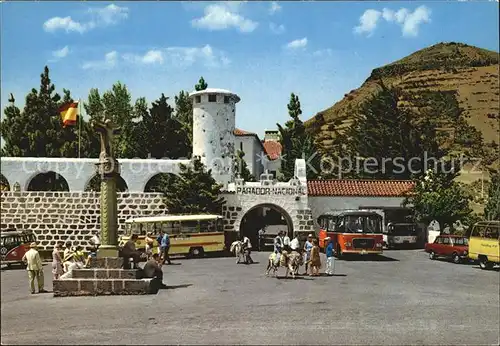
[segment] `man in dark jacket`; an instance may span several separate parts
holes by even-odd
[[[131,269],[130,266],[130,258],[133,258],[134,268],[137,268],[137,264],[140,260],[141,254],[140,252],[136,250],[136,243],[138,238],[137,234],[133,234],[130,239],[126,242],[121,250],[121,256],[123,259],[123,268],[126,269]]]
[[[163,284],[163,273],[160,264],[160,260],[159,255],[155,253],[156,254],[153,254],[151,259],[146,262],[142,271],[142,277],[145,278],[151,278],[158,281],[158,287],[162,288],[166,288],[166,285]]]

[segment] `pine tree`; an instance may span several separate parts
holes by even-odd
[[[222,186],[215,181],[211,174],[211,170],[207,170],[199,157],[194,157],[191,165],[180,164],[180,175],[174,181],[164,192],[166,205],[169,213],[176,214],[198,214],[203,213],[220,214],[225,200],[219,197],[220,190]]]
[[[4,118],[0,125],[0,132],[2,137],[5,142],[4,146],[2,149],[2,156],[19,157],[29,156],[28,154],[30,143],[25,131],[26,123],[28,120],[25,115],[21,113],[20,109],[15,104],[15,98],[11,93],[8,102],[9,100],[9,105],[4,110]]]
[[[189,92],[181,91],[179,95],[175,96],[175,119],[181,124],[182,132],[182,136],[187,139],[184,156],[188,159],[190,157],[192,152],[193,130],[193,110],[192,101],[189,96]]]
[[[277,124],[280,135],[280,142],[282,146],[281,177],[282,181],[288,181],[294,177],[295,169],[295,160],[304,158],[309,165],[311,161],[318,162],[315,158],[317,156],[315,143],[312,138],[307,135],[305,131],[305,127],[300,117],[302,113],[299,97],[291,92],[290,102],[287,106],[291,119],[285,123],[285,128]],[[308,167],[307,172],[308,177],[313,178],[317,176],[319,169],[319,165],[314,168]]]
[[[234,170],[239,176],[241,178],[248,182],[255,182],[256,180],[249,170],[246,162],[244,159],[245,154],[242,150],[238,150],[236,154],[235,161],[235,165],[234,163],[235,168]]]
[[[500,221],[500,172],[493,172],[491,175],[491,182],[488,191],[488,196],[487,203],[484,209],[484,215],[487,220],[495,220]]]
[[[199,83],[195,85],[195,90],[197,91],[201,91],[207,89],[208,85],[205,81],[203,77],[200,77]]]

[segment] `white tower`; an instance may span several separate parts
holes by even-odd
[[[232,182],[233,178],[233,162],[235,154],[234,146],[235,138],[234,134],[235,128],[235,104],[241,100],[237,95],[227,90],[207,88],[206,90],[192,92],[190,95],[193,105],[193,156],[199,156],[208,169],[212,169],[212,175],[218,182],[226,184]]]

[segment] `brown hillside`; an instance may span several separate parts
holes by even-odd
[[[402,59],[385,66],[373,70],[371,76],[357,89],[351,91],[340,101],[331,107],[321,112],[305,123],[307,127],[316,137],[321,138],[323,150],[328,150],[330,145],[333,141],[333,129],[339,129],[348,127],[352,119],[353,111],[377,90],[376,80],[382,79],[386,85],[394,85],[415,95],[429,90],[442,91],[455,91],[460,105],[465,111],[465,117],[469,123],[482,133],[485,143],[499,142],[499,65],[499,53],[459,43],[440,43],[416,52]]]

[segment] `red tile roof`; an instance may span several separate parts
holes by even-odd
[[[253,136],[257,134],[249,132],[236,128],[234,131],[234,135],[237,136],[251,136],[249,135]]]
[[[264,148],[270,159],[271,160],[275,160],[279,158],[281,154],[282,150],[282,147],[280,143],[276,141],[264,141],[263,144]]]
[[[307,182],[308,192],[308,196],[356,196],[379,197],[401,197],[415,185],[412,181],[392,180],[312,180]]]

